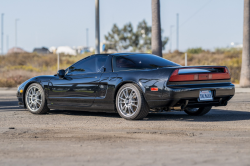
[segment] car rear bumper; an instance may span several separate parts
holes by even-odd
[[[163,100],[152,101],[148,101],[148,103],[151,108],[160,107],[176,107],[185,105],[185,107],[196,107],[217,106],[226,106],[228,101],[234,96],[235,92],[235,87],[234,85],[230,83],[230,84],[213,85],[201,86],[202,85],[197,86],[191,85],[181,86],[167,86],[164,91],[162,96]],[[208,90],[212,91],[213,96],[213,100],[211,101],[198,101],[200,92],[204,90]]]

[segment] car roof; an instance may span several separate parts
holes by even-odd
[[[153,55],[154,54],[143,53],[139,53],[130,52],[126,53],[117,53],[109,54],[115,56],[120,56],[133,55],[141,55],[141,54],[145,55],[145,54],[149,55]]]
[[[132,52],[128,52],[126,53],[119,53],[105,54],[93,54],[93,57],[95,55],[99,56],[97,55],[105,55],[108,56],[106,55],[116,56],[120,56],[133,55],[153,55],[155,54],[143,53],[138,53]]]

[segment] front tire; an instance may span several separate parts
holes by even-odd
[[[189,115],[196,116],[200,116],[204,115],[210,111],[212,107],[201,107],[199,108],[185,108],[184,111]]]
[[[48,112],[49,110],[49,108],[47,106],[47,102],[45,96],[45,94],[41,85],[37,83],[32,83],[27,89],[25,95],[25,100],[26,106],[29,111],[34,114],[44,114]]]
[[[149,107],[147,103],[139,86],[135,84],[129,83],[124,85],[119,89],[119,90],[116,96],[116,107],[119,114],[122,118],[129,120],[137,120],[145,118],[148,115],[149,111]]]

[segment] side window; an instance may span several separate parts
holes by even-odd
[[[80,74],[95,73],[104,71],[101,69],[104,68],[105,63],[107,58],[106,56],[99,55],[97,56],[92,56],[88,58],[84,59],[73,65],[69,67],[69,71],[68,73],[76,74]]]
[[[103,55],[97,55],[96,58],[96,72],[103,72],[103,69],[105,65],[107,58],[107,56]]]
[[[125,57],[116,57],[116,68],[136,68],[136,63],[132,61],[132,60]]]

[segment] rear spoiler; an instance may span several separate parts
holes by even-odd
[[[220,80],[231,79],[230,73],[227,67],[225,66],[190,66],[188,67],[179,67],[173,71],[173,72],[169,79],[169,82],[190,81],[209,80]]]

